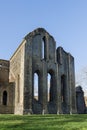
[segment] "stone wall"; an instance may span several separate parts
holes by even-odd
[[[13,83],[1,83],[0,86],[0,114],[10,114],[14,113],[14,104],[15,94],[14,96],[15,92],[15,84]]]
[[[11,58],[10,61],[10,69],[9,82],[15,82],[15,104],[14,113],[17,114],[23,114],[23,99],[24,85],[24,61],[25,57],[24,59],[25,47],[25,41],[22,42],[22,43]]]
[[[84,96],[85,104],[87,108],[87,96]]]
[[[14,95],[15,91],[14,93],[15,88],[14,90],[15,87],[15,84],[13,83],[9,83],[9,61],[5,60],[0,60],[0,113],[3,114],[14,113],[14,99],[15,99]]]
[[[57,96],[58,93],[57,88],[57,71],[56,54],[56,45],[54,40],[52,36],[51,36],[43,29],[38,29],[25,37],[26,41],[27,41],[26,46],[25,57],[25,96],[24,105],[25,109],[25,113],[30,112],[36,113],[36,110],[38,106],[39,112],[40,113],[50,113],[48,109],[51,105],[48,104],[50,104],[47,100],[48,96],[47,91],[48,91],[47,78],[48,72],[51,76],[53,81],[51,91],[50,98],[51,96],[50,102],[54,104],[55,104],[56,110],[54,113],[57,113]],[[34,74],[37,73],[39,79],[39,83],[38,90],[39,88],[38,97],[38,101],[35,101],[34,96]],[[44,52],[44,56],[43,54]]]
[[[0,58],[0,83],[3,82],[8,82],[9,80],[9,61],[5,60],[1,60]]]
[[[83,114],[87,112],[86,109],[85,101],[84,97],[84,93],[81,86],[77,86],[79,87],[76,87],[76,98],[77,110],[78,114]]]
[[[62,113],[76,113],[76,101],[75,86],[75,81],[74,66],[74,58],[71,56],[72,55],[64,51],[62,47],[58,47],[57,50],[57,54],[58,70],[58,85],[60,86],[59,89],[59,112]]]
[[[25,81],[24,79],[25,83],[24,99],[24,113],[35,113],[37,114],[36,110],[37,108],[39,112],[37,113],[76,113],[76,102],[75,87],[75,83],[74,64],[74,59],[70,54],[65,52],[63,49],[64,48],[58,48],[56,52],[56,44],[54,38],[42,28],[39,28],[30,33],[25,37],[26,41],[25,50],[25,77],[24,75]],[[34,97],[34,76],[35,72],[37,74],[39,79],[38,84],[38,99],[37,101]],[[50,99],[48,102],[48,92],[47,77],[49,73],[51,77],[50,95],[49,93]],[[62,93],[62,83],[63,85],[63,96]],[[62,102],[62,97],[64,98],[64,102]],[[63,83],[62,81],[63,79]]]

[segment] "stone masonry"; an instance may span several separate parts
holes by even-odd
[[[0,113],[7,113],[22,114],[48,114],[46,113],[53,114],[60,114],[64,113],[65,114],[72,113],[76,113],[76,102],[75,83],[74,64],[74,60],[73,55],[72,57],[70,53],[65,52],[63,48],[59,46],[56,50],[56,43],[54,39],[46,30],[42,28],[39,28],[25,36],[24,40],[22,42],[18,48],[10,59],[10,61],[5,61],[7,65],[7,72],[4,73],[6,75],[3,75],[3,73],[1,69],[0,70],[0,96],[1,102]],[[35,82],[34,75],[36,74],[38,78],[38,89],[37,98],[35,98]],[[50,86],[49,86],[48,85],[48,73],[50,76]],[[2,64],[0,64],[0,69],[1,67],[2,69]],[[12,97],[11,100],[8,96]],[[49,87],[49,92],[48,94],[48,87]],[[5,108],[5,109],[2,110],[2,108]],[[2,106],[3,103],[3,107]]]
[[[0,60],[0,112],[1,114],[8,113],[6,114],[13,113],[14,113],[14,103],[15,95],[14,97],[15,89],[15,83],[10,82],[9,84],[9,61],[4,60]]]
[[[76,87],[76,100],[77,108],[77,112],[78,114],[82,114],[87,113],[86,111],[86,107],[84,97],[84,93],[81,86],[77,86],[79,87]]]

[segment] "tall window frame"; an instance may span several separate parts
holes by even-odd
[[[45,56],[46,54],[45,55],[46,51],[45,53],[46,49],[45,50],[46,46],[46,41],[45,36],[41,39],[42,43],[42,59],[45,59]]]
[[[33,88],[34,94],[34,100],[35,98],[38,102],[39,98],[39,76],[37,72],[35,72],[34,75],[34,90]]]

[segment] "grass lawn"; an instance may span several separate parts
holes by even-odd
[[[87,130],[87,116],[86,114],[84,115],[30,115],[26,116],[24,115],[25,116],[11,115],[0,115],[0,130]]]

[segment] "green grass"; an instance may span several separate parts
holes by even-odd
[[[10,115],[0,115],[0,130],[87,130],[87,116],[86,114],[84,115],[30,115],[26,116]]]

